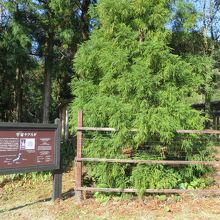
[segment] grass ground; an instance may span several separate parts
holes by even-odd
[[[84,219],[88,220],[105,219],[135,219],[139,220],[146,219],[177,219],[175,220],[183,219],[202,220],[211,219],[215,220],[220,219],[220,197],[206,197],[198,195],[191,195],[171,196],[167,197],[161,196],[158,197],[148,196],[141,200],[135,197],[123,200],[116,197],[109,200],[102,201],[91,198],[83,200],[81,204],[76,204],[74,201],[74,173],[71,171],[63,175],[63,193],[61,201],[51,202],[52,186],[52,181],[51,177],[46,180],[38,180],[14,181],[3,184],[0,188],[0,219],[3,220],[30,220],[71,219]]]

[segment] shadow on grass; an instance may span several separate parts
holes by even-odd
[[[62,193],[62,200],[65,200],[70,198],[74,196],[75,194],[74,188],[69,189],[67,192]]]
[[[52,199],[53,198],[45,198],[47,199],[43,199],[33,202],[32,202],[22,205],[8,209],[0,209],[0,214],[3,213],[17,210],[21,209],[25,207],[31,206],[39,203],[49,202],[49,201],[53,202]],[[71,189],[66,192],[62,193],[61,200],[65,200],[70,198],[74,196],[75,194],[75,193],[74,189]]]

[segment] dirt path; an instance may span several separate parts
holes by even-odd
[[[93,219],[167,219],[185,219],[202,220],[211,219],[215,220],[220,219],[220,197],[202,197],[189,195],[175,196],[171,196],[167,198],[163,197],[147,197],[142,201],[135,198],[128,200],[121,200],[116,197],[108,201],[102,202],[90,198],[85,200],[79,205],[74,203],[74,177],[73,172],[64,173],[63,182],[63,199],[54,203],[50,199],[52,191],[52,180],[42,181],[38,180],[34,182],[29,180],[25,182],[20,182],[16,181],[12,183],[8,183],[4,187],[0,188],[0,219],[3,220],[31,220],[70,219],[84,219],[88,220]]]

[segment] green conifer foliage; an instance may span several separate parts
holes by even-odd
[[[72,79],[72,88],[74,99],[71,107],[72,113],[71,125],[76,126],[76,112],[81,108],[84,112],[84,126],[113,127],[119,130],[112,134],[94,134],[88,137],[88,142],[84,140],[86,157],[122,158],[127,157],[122,152],[126,149],[131,149],[135,151],[133,157],[145,159],[163,159],[168,157],[161,153],[161,147],[165,147],[169,152],[174,152],[173,143],[177,138],[175,131],[179,129],[202,129],[205,119],[199,112],[191,108],[188,100],[204,90],[205,86],[212,76],[212,61],[207,57],[188,55],[181,56],[173,53],[170,47],[170,31],[167,27],[172,15],[171,0],[101,0],[97,6],[91,9],[96,26],[91,35],[89,40],[80,46],[73,63],[78,77]],[[185,177],[183,173],[178,169],[160,166],[151,166],[141,165],[133,168],[129,165],[95,164],[90,164],[90,174],[97,186],[120,187],[134,186],[141,189],[150,187],[157,188],[169,188],[178,187]],[[188,136],[184,142],[180,141],[176,148],[181,149],[185,152],[185,160],[192,154],[188,149],[193,149],[192,142],[199,142],[199,137]],[[147,151],[138,152],[148,142],[157,142],[159,146],[149,147]],[[131,128],[136,128],[137,132],[129,132]]]

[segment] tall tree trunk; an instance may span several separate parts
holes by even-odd
[[[207,28],[208,28],[207,25],[207,19],[206,14],[207,4],[206,0],[204,0],[203,3],[203,34],[205,49],[205,53],[207,52],[208,48],[207,32],[208,31]]]
[[[0,25],[2,23],[3,19],[3,7],[4,6],[0,5]]]
[[[89,19],[88,15],[89,17],[88,13],[90,2],[90,0],[84,0],[82,1],[81,10],[81,29],[83,40],[87,40],[88,39],[89,31]]]
[[[45,62],[44,67],[44,82],[43,101],[43,113],[42,122],[45,123],[49,123],[50,104],[51,100],[51,80],[53,65],[53,33],[49,32],[48,35],[46,46]]]
[[[210,119],[211,117],[211,110],[212,112],[211,105],[211,97],[210,93],[205,92],[205,113]],[[206,129],[210,129],[211,128],[213,123],[212,124],[210,120],[208,121],[206,121],[205,126]]]
[[[209,17],[210,23],[210,29],[211,39],[214,40],[215,39],[214,34],[213,23],[214,19],[213,10],[213,4],[212,0],[210,0],[210,13]]]
[[[22,85],[22,75],[21,68],[18,66],[17,65],[16,72],[16,78],[15,95],[15,121],[19,122],[21,121],[22,107],[22,87],[21,89]]]

